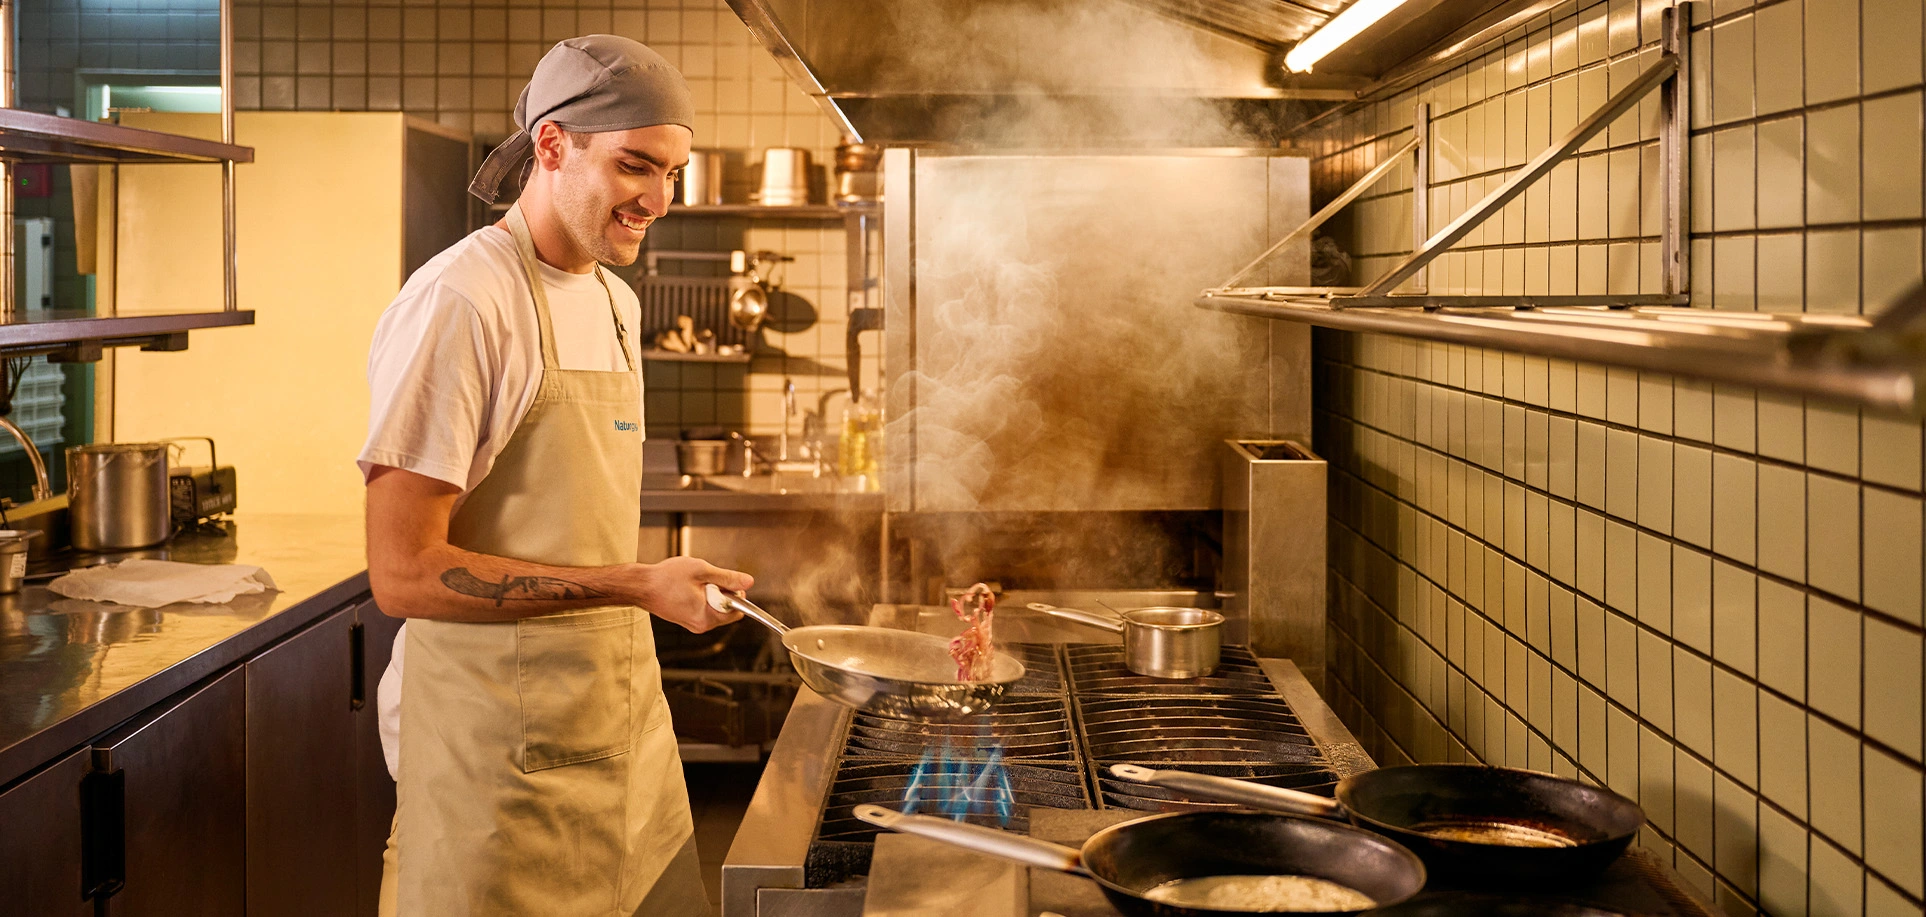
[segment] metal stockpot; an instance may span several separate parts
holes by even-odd
[[[1124,611],[1116,618],[1076,609],[1063,608],[1042,603],[1029,603],[1029,609],[1082,624],[1122,634],[1126,667],[1133,673],[1155,678],[1182,679],[1202,677],[1211,674],[1219,664],[1224,617],[1219,612],[1193,607],[1155,606]]]
[[[72,447],[66,452],[73,547],[83,551],[113,551],[147,547],[164,542],[171,533],[167,443],[97,443]]]

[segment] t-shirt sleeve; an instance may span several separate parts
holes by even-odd
[[[370,393],[370,431],[358,462],[365,479],[376,465],[400,468],[468,489],[470,469],[488,425],[493,382],[500,373],[476,309],[469,298],[441,283],[431,283],[416,293],[398,298],[379,320],[371,348],[368,370]]]

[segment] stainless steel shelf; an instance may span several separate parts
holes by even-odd
[[[251,147],[21,110],[0,108],[0,159],[29,162],[72,163],[194,163],[253,162],[254,154]]]
[[[841,205],[770,205],[748,204],[692,205],[677,205],[670,208],[666,216],[694,216],[741,217],[775,219],[841,219],[848,215],[876,212],[878,205],[872,203]]]
[[[1204,295],[1194,301],[1201,308],[1352,331],[1387,334],[1615,366],[1853,402],[1880,409],[1926,414],[1919,393],[1926,376],[1926,333],[1880,326],[1866,317],[1849,315],[1743,313],[1669,306],[1606,307],[1545,304],[1535,308],[1521,300],[1506,307],[1334,307],[1331,296],[1248,290]]]
[[[749,353],[731,354],[713,354],[679,353],[670,350],[642,350],[641,357],[646,361],[669,362],[744,364],[750,363],[753,355]]]
[[[102,348],[136,346],[149,350],[178,350],[185,349],[187,334],[191,330],[254,324],[254,313],[251,309],[194,313],[99,317],[71,311],[32,313],[8,323],[0,323],[0,354],[11,356],[59,354],[66,360],[81,361],[97,359]]]

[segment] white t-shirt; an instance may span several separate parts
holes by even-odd
[[[372,342],[368,371],[371,399],[369,438],[357,461],[365,476],[377,465],[409,470],[462,488],[456,506],[486,477],[538,392],[542,363],[539,323],[511,233],[491,225],[474,232],[416,270],[381,317]],[[574,274],[540,263],[560,368],[613,371],[627,368],[608,305],[612,293],[634,352],[638,353],[639,302],[629,286],[605,272],[609,294],[593,274]],[[406,631],[404,624],[378,690],[377,707],[384,754],[391,776],[398,773],[399,697]]]

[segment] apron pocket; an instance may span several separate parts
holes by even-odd
[[[517,685],[522,711],[521,769],[527,773],[626,753],[633,739],[631,687],[636,610],[624,608],[572,612],[519,620],[517,640]]]

